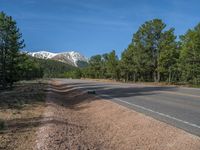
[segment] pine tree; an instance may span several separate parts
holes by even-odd
[[[118,56],[117,58],[116,54],[114,49],[113,51],[109,53],[107,57],[108,57],[107,64],[107,69],[108,67],[107,71],[109,75],[112,79],[118,79],[119,78],[118,71]]]
[[[186,82],[189,82],[195,84],[200,84],[200,22],[194,29],[188,30],[186,34],[181,37],[182,46],[180,56],[180,65],[182,72],[182,80]]]
[[[136,82],[136,78],[137,74],[139,71],[138,66],[136,64],[136,58],[135,54],[136,56],[135,50],[133,45],[129,45],[129,47],[122,53],[122,57],[120,63],[121,73],[122,77],[126,80],[124,81],[134,80],[132,81]]]
[[[136,55],[137,56],[136,61],[137,65],[138,63],[138,68],[142,68],[142,70],[140,70],[140,76],[142,76],[147,79],[151,79],[152,77],[155,82],[159,82],[161,77],[161,71],[163,71],[162,62],[161,60],[167,60],[161,57],[164,50],[166,52],[171,50],[171,48],[175,49],[176,45],[175,42],[175,38],[173,34],[173,29],[172,29],[165,31],[166,25],[159,19],[155,19],[146,22],[140,27],[138,31],[134,34],[132,44],[134,46]]]
[[[158,72],[160,72],[162,79],[162,81],[166,81],[170,82],[172,81],[176,81],[177,73],[178,75],[178,70],[177,65],[179,57],[179,49],[178,44],[176,41],[176,37],[174,34],[174,30],[173,28],[169,30],[164,32],[161,38],[161,42],[159,47],[160,49],[160,53],[158,59],[158,69],[157,67]]]
[[[102,56],[100,55],[94,55],[96,56],[92,56],[89,61],[89,63],[90,65],[89,64],[90,76],[92,78],[101,78],[102,76]]]
[[[8,16],[3,12],[1,12],[0,15],[0,41],[1,54],[0,58],[1,58],[0,62],[1,70],[0,69],[1,76],[0,74],[1,79],[1,83],[3,86],[4,89],[7,86],[8,82],[11,87],[13,83],[16,79],[15,75],[17,74],[17,66],[19,62],[18,63],[19,50],[24,47],[24,41],[22,40],[21,39],[22,36],[17,27],[16,22],[11,18],[13,17]]]

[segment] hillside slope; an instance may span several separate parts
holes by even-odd
[[[43,70],[44,76],[45,77],[51,78],[56,77],[61,77],[62,75],[63,74],[69,71],[75,70],[77,68],[73,66],[65,63],[54,60],[48,59],[44,59],[32,57],[30,58],[34,60],[33,61],[39,64]]]

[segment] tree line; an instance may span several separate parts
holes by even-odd
[[[101,55],[96,55],[91,57],[88,63],[80,62],[82,68],[75,68],[63,63],[51,60],[43,60],[31,57],[19,51],[25,47],[24,41],[16,23],[11,16],[7,16],[3,11],[0,14],[0,87],[5,88],[9,86],[12,87],[13,83],[20,80],[27,80],[44,77],[57,77],[80,78],[94,78],[111,79],[123,81],[146,82],[171,82],[180,83],[200,84],[200,23],[192,29],[190,29],[183,35],[177,38],[174,32],[174,28],[167,29],[167,25],[160,19],[154,19],[146,22],[140,26],[136,33],[133,34],[132,41],[122,53],[120,59],[116,54],[115,49],[108,53]]]
[[[48,60],[44,59],[41,59],[33,57],[31,57],[29,58],[35,62],[35,63],[39,64],[39,65],[43,72],[43,76],[41,77],[48,78],[59,78],[64,77],[64,74],[69,71],[75,70],[76,67],[73,66],[56,60],[46,59]]]
[[[25,47],[24,40],[22,39],[22,35],[19,30],[16,23],[11,16],[7,16],[4,12],[0,12],[0,88],[4,89],[8,87],[12,87],[13,83],[19,80],[28,79],[39,78],[43,76],[43,72],[40,66],[32,60],[24,53],[20,52],[21,49]]]
[[[75,78],[79,77],[88,78],[99,78],[121,80],[125,81],[144,82],[168,82],[198,84],[200,84],[200,23],[195,27],[193,29],[189,29],[185,34],[177,38],[174,32],[174,28],[167,29],[166,24],[162,20],[158,19],[153,19],[142,24],[139,28],[136,33],[133,34],[132,42],[128,46],[122,53],[120,60],[114,50],[109,53],[101,55],[95,55],[90,58],[88,67],[81,69],[72,72],[67,74],[68,77],[71,76]]]

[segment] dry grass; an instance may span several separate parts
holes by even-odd
[[[31,142],[32,144],[35,140],[35,133],[37,129],[37,125],[36,121],[38,121],[38,125],[42,116],[45,105],[45,90],[46,84],[40,81],[32,81],[30,82],[23,82],[17,83],[13,90],[1,91],[0,96],[0,117],[1,123],[2,121],[4,125],[0,132],[0,149],[8,150],[13,149],[21,149],[22,145],[24,150],[25,149],[29,147]]]

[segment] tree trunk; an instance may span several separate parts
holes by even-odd
[[[169,71],[169,77],[168,81],[170,84],[171,80],[171,71]]]
[[[153,72],[154,82],[157,82],[157,76],[155,71]]]
[[[134,82],[136,82],[136,77],[135,73],[133,74],[134,78]]]
[[[129,76],[129,74],[127,72],[126,78],[126,82],[128,82]]]
[[[6,54],[5,50],[2,50],[2,83],[3,89],[5,89],[7,85],[6,82],[6,67],[5,69],[6,65]]]
[[[157,71],[157,82],[160,82],[160,73],[161,72]]]

